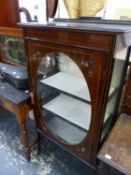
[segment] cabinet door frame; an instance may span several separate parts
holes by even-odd
[[[103,121],[103,116],[101,116],[101,114],[105,104],[102,102],[105,97],[105,91],[104,91],[106,79],[106,70],[108,62],[107,55],[108,57],[108,53],[107,51],[90,49],[80,47],[72,46],[72,47],[60,45],[56,43],[55,44],[49,43],[28,41],[27,43],[27,47],[29,48],[28,52],[28,56],[29,60],[28,61],[30,78],[31,84],[31,88],[34,94],[36,105],[35,103],[34,108],[36,115],[36,123],[38,130],[48,137],[52,139],[52,140],[66,149],[67,149],[78,157],[87,163],[88,162],[92,164],[93,165],[94,164],[94,160],[96,156],[92,159],[92,155],[95,155],[97,152],[101,130],[102,125]],[[84,74],[84,76],[87,82],[91,96],[92,108],[92,114],[90,128],[88,133],[84,140],[79,144],[75,145],[68,145],[64,143],[63,143],[59,140],[53,135],[51,133],[46,127],[45,123],[43,123],[44,129],[42,129],[42,126],[40,120],[39,122],[39,118],[42,118],[40,112],[39,105],[37,104],[36,87],[36,75],[38,67],[39,64],[43,56],[44,56],[52,52],[61,52],[66,54],[69,56],[79,64],[79,66]],[[76,50],[77,48],[77,52],[76,54]]]

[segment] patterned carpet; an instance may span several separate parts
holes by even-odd
[[[53,143],[46,139],[43,140],[42,148],[41,153],[38,157],[37,153],[37,149],[35,146],[34,148],[31,155],[31,159],[28,163],[25,158],[24,155],[24,151],[22,142],[21,137],[19,132],[19,128],[14,116],[9,112],[5,110],[2,108],[0,108],[0,175],[88,175],[90,174],[89,170],[86,165]],[[32,139],[36,137],[36,135],[34,123],[32,120],[28,119],[27,124],[28,131],[29,133],[30,141],[32,141]]]

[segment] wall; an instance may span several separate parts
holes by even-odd
[[[24,7],[27,8],[31,15],[32,19],[34,19],[34,16],[37,15],[38,21],[38,22],[42,23],[46,21],[46,7],[45,3],[46,5],[46,0],[19,0],[19,5],[20,7]],[[26,20],[25,15],[21,13],[21,20],[22,22],[26,22]]]
[[[122,1],[118,0],[105,0],[105,8],[99,12],[98,13],[96,16],[101,16],[102,18],[111,19],[118,19],[121,17],[119,16],[124,16],[131,17],[131,0],[126,0]],[[30,12],[33,20],[34,16],[35,15],[39,16],[38,17],[38,21],[41,23],[42,23],[46,21],[46,0],[19,0],[20,7],[21,6],[26,7]],[[67,18],[68,18],[68,15],[66,9],[65,9],[63,0],[59,0],[59,3],[56,15],[56,17]],[[22,18],[23,22],[25,20],[23,16]]]

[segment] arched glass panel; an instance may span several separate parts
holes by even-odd
[[[91,116],[91,100],[87,84],[85,79],[80,69],[76,63],[68,56],[62,53],[50,53],[43,57],[39,65],[37,73],[37,93],[38,101],[40,105],[40,108],[47,126],[50,130],[56,137],[69,144],[78,144],[84,139],[88,132],[90,126]]]

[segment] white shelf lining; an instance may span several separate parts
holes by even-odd
[[[67,143],[72,144],[79,144],[83,139],[84,141],[84,139],[88,133],[88,132],[81,130],[70,123],[65,122],[62,118],[58,117],[53,117],[53,118],[49,120],[47,124],[49,129],[51,130],[53,134],[57,136],[63,140]]]
[[[48,78],[41,80],[40,82],[52,87],[53,87],[67,93],[83,99],[89,101],[91,101],[88,87],[85,80],[81,78],[78,78],[69,74],[62,72],[60,72]],[[109,96],[114,92],[115,88],[113,87],[110,88]]]
[[[45,84],[58,89],[62,91],[75,96],[81,98],[85,100],[90,101],[90,96],[89,92],[88,87],[85,80],[81,78],[78,78],[69,74],[62,72],[60,72],[48,78],[41,80],[41,82]]]
[[[72,123],[86,130],[89,130],[91,119],[91,106],[86,103],[82,102],[78,100],[63,94],[61,94],[49,102],[44,105],[43,104],[43,109],[44,108],[49,111],[55,114]]]

